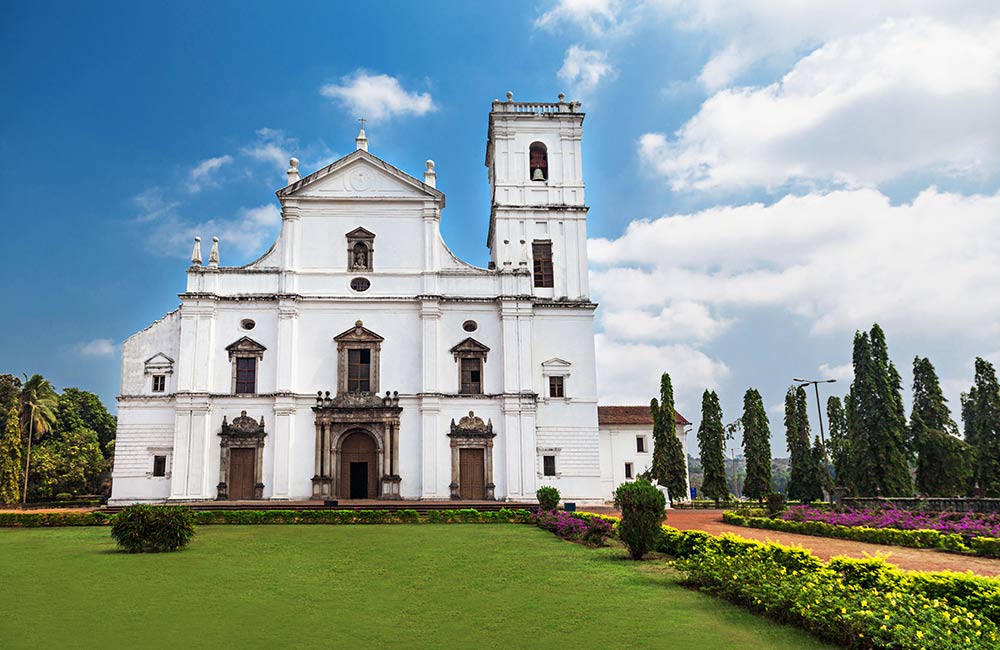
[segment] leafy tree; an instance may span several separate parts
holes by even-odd
[[[63,493],[73,494],[94,493],[97,489],[100,476],[105,467],[105,462],[96,433],[84,426],[64,433],[57,437],[50,437],[37,445],[34,467],[29,486],[32,498],[47,499]]]
[[[619,525],[619,537],[629,550],[631,559],[640,560],[653,547],[665,515],[666,500],[662,492],[642,477],[634,481],[622,483],[616,490],[613,504],[623,514]]]
[[[107,457],[107,444],[115,438],[117,423],[116,417],[110,414],[96,394],[71,387],[65,389],[59,397],[56,430],[60,432],[70,431],[83,427],[90,429],[96,433],[102,450]]]
[[[809,452],[807,468],[805,474],[805,491],[804,501],[818,501],[824,499],[824,491],[829,493],[832,489],[829,473],[826,469],[826,457],[825,450],[818,436],[815,436],[813,445]]]
[[[961,415],[963,422],[963,436],[966,443],[972,449],[972,471],[968,481],[966,493],[972,496],[977,494],[976,468],[977,464],[976,456],[978,447],[975,435],[975,403],[978,398],[977,392],[975,386],[971,386],[969,393],[962,393],[960,398],[961,402]]]
[[[0,374],[0,424],[5,424],[7,414],[12,407],[17,407],[21,388],[21,380],[12,374]]]
[[[21,480],[21,435],[17,410],[15,406],[11,406],[7,411],[3,429],[0,433],[0,504],[15,504],[21,501]]]
[[[971,426],[972,440],[976,448],[975,479],[982,497],[1000,497],[1000,391],[995,370],[992,364],[981,358],[975,360],[975,380],[974,387],[970,394],[973,400],[971,407]]]
[[[717,501],[728,498],[730,493],[726,476],[724,447],[726,436],[722,420],[722,412],[717,394],[713,391],[704,390],[702,405],[702,417],[697,435],[703,472],[702,489],[703,497]]]
[[[967,488],[971,474],[972,448],[958,437],[958,428],[952,419],[934,368],[928,358],[914,357],[913,406],[910,419],[910,438],[917,453],[916,482],[918,491],[925,496],[953,497],[963,494]]]
[[[835,481],[838,486],[847,487],[849,459],[849,441],[847,433],[847,421],[845,411],[841,400],[835,396],[830,396],[827,402],[827,416],[830,433],[828,445],[834,470]]]
[[[771,452],[769,422],[761,395],[756,389],[750,388],[745,393],[743,414],[741,419],[743,432],[743,445],[746,468],[746,477],[742,493],[748,498],[762,500],[772,491]]]
[[[38,374],[34,374],[30,378],[26,378],[19,395],[21,431],[27,430],[25,466],[23,477],[24,485],[22,496],[22,502],[26,502],[29,481],[32,443],[34,438],[45,434],[50,430],[56,419],[56,409],[58,402],[58,396],[50,382]]]
[[[884,331],[875,323],[869,333],[855,332],[853,357],[854,373],[847,413],[850,467],[850,484],[855,492],[863,496],[912,496],[913,488],[909,471],[908,430],[901,394],[901,377],[889,358]]]
[[[654,445],[652,462],[649,474],[658,484],[667,487],[672,501],[685,500],[687,493],[686,467],[683,446],[676,433],[676,419],[671,379],[668,373],[663,373],[661,377],[660,400],[653,399],[650,406],[653,419],[653,439]]]
[[[809,475],[812,467],[809,424],[807,412],[807,397],[803,387],[790,387],[786,393],[785,408],[786,445],[790,455],[790,474],[787,490],[788,499],[810,500],[811,491]]]

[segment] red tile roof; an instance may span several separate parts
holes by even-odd
[[[598,417],[599,425],[606,424],[630,424],[653,425],[653,419],[649,406],[598,406]],[[675,422],[680,425],[690,425],[691,423],[675,410]]]

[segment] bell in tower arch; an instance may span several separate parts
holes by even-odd
[[[534,181],[542,181],[546,180],[544,171],[541,167],[537,167],[533,170],[532,179]]]

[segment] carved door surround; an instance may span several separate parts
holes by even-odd
[[[240,415],[230,424],[224,416],[219,436],[221,453],[220,466],[220,481],[217,486],[217,500],[230,500],[228,480],[231,474],[231,448],[252,449],[256,450],[253,477],[253,499],[262,499],[264,486],[262,482],[263,456],[266,432],[263,416],[257,421],[247,415],[247,411],[241,411]]]
[[[353,435],[361,433],[371,437],[375,445],[376,466],[368,468],[370,475],[377,478],[378,493],[370,496],[381,499],[399,499],[401,478],[398,474],[400,412],[398,393],[382,397],[372,394],[347,393],[331,398],[329,392],[320,392],[314,408],[316,433],[315,444],[315,474],[313,478],[313,499],[349,499],[349,476],[344,476],[343,443]]]
[[[485,500],[495,500],[495,485],[493,481],[493,451],[495,434],[491,420],[485,422],[471,411],[468,416],[460,418],[458,423],[452,420],[449,434],[451,450],[451,474],[450,495],[452,500],[458,500],[462,498],[461,474],[461,449],[482,449],[483,463],[483,475],[485,479]]]

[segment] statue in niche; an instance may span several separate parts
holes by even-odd
[[[363,243],[359,242],[353,246],[353,259],[352,270],[369,270],[369,260],[367,247]]]

